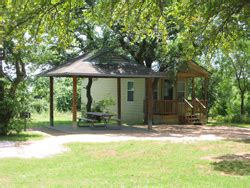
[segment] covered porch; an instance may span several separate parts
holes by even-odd
[[[187,117],[195,116],[201,120],[202,120],[202,124],[206,123],[207,115],[207,108],[208,102],[207,97],[209,72],[194,62],[191,61],[186,63],[178,72],[175,79],[168,77],[164,79],[160,79],[154,94],[153,106],[153,110],[154,118],[155,122],[160,122],[156,120],[159,119],[168,123],[172,121],[174,123],[189,123]]]

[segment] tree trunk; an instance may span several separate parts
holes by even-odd
[[[4,85],[0,86],[3,89],[0,88],[2,94],[5,93],[5,94],[2,101],[0,99],[0,102],[2,102],[0,108],[0,135],[6,135],[8,132],[8,126],[14,115],[14,106],[7,103],[6,102],[4,99],[6,98],[11,101],[15,100],[16,94],[17,89],[20,83],[23,82],[26,76],[25,65],[22,61],[20,57],[20,53],[19,55],[14,55],[16,61],[15,64],[16,73],[16,77],[11,83],[10,89],[8,89],[8,94],[6,94]]]
[[[0,135],[4,135],[6,134],[6,130],[4,128],[6,127],[4,121],[4,111],[2,110],[3,106],[4,94],[4,85],[3,81],[0,81]]]
[[[88,79],[88,83],[86,87],[86,93],[87,101],[86,108],[87,112],[91,112],[92,101],[93,101],[91,94],[91,90],[92,82],[93,82],[91,77],[89,78]]]
[[[1,109],[4,108],[3,99],[4,101],[4,83],[1,79],[0,81],[0,135],[6,135],[7,133],[7,129],[5,128],[7,128],[5,120],[6,116],[5,118],[5,110]],[[0,52],[0,78],[3,78],[4,76],[2,65],[2,61],[4,56],[3,55],[3,50],[1,47]]]
[[[3,48],[0,48],[0,78],[3,77],[4,77],[3,67],[2,66],[2,62],[4,59],[4,52]]]
[[[244,94],[246,93],[242,92],[241,93],[241,106],[240,104],[241,110],[241,115],[244,115],[245,114],[244,105],[244,101],[245,95]]]

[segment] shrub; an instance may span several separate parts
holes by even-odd
[[[47,111],[49,107],[49,105],[47,101],[43,99],[34,99],[31,105],[32,111],[39,113],[41,113]]]
[[[244,115],[237,114],[235,115],[231,118],[231,122],[234,123],[246,123],[246,124],[250,123],[250,118],[248,114]]]
[[[111,98],[107,99],[104,99],[97,102],[94,102],[93,106],[92,111],[99,112],[104,112],[108,113],[109,111],[109,107],[114,105],[116,104],[114,100]]]
[[[5,95],[3,100],[0,101],[0,135],[5,135],[13,131],[19,133],[24,127],[24,120],[20,118],[20,113],[25,111],[29,111],[30,110],[30,106],[28,102],[30,101],[30,97],[27,92],[27,89],[25,83],[21,83],[18,90],[16,93],[15,97],[12,97],[8,95]]]

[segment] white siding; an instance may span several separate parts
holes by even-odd
[[[143,105],[145,97],[145,79],[143,78],[137,78],[133,79],[125,78],[127,79],[122,79],[121,82],[122,89],[121,93],[122,103],[122,119],[123,119],[129,123],[143,123],[144,114],[143,109]],[[132,102],[128,102],[127,99],[127,82],[129,81],[133,81],[134,83],[134,101]]]
[[[141,123],[143,122],[144,115],[143,110],[143,104],[145,96],[145,80],[144,78],[140,78],[128,79],[122,78],[121,81],[121,119],[125,122],[130,123],[128,124]],[[93,84],[91,90],[93,101],[98,101],[111,98],[115,101],[115,105],[110,107],[109,109],[111,113],[117,114],[117,79],[105,78],[99,78],[97,79],[93,79]],[[128,102],[127,99],[127,82],[129,81],[133,81],[134,83],[134,101],[132,102]],[[83,89],[81,93],[82,97],[82,103],[86,104],[87,100],[86,95],[86,91],[87,90]],[[82,86],[85,87],[87,84],[88,80],[87,78],[82,81]]]
[[[109,107],[109,111],[115,114],[116,114],[117,110],[117,105],[116,107],[117,99],[117,92],[116,94],[117,88],[117,81],[116,79],[106,78],[93,78],[93,84],[92,82],[91,92],[93,100],[93,103],[101,100],[108,99],[112,98],[115,102],[115,105]],[[81,96],[82,104],[86,104],[87,103],[86,90],[87,89],[82,89]],[[86,77],[82,82],[82,86],[83,88],[87,86],[88,80]],[[93,104],[92,105],[93,107]]]

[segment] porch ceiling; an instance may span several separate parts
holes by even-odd
[[[190,62],[187,62],[187,66],[185,70],[182,70],[177,73],[177,77],[181,78],[196,77],[209,77],[209,73],[210,74],[207,70],[196,63],[192,61],[188,61]]]

